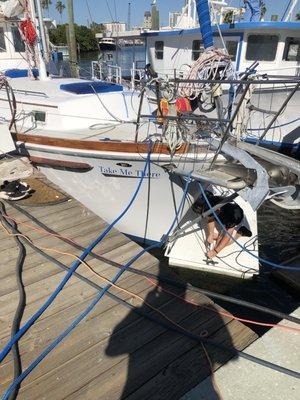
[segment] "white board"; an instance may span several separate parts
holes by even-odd
[[[245,202],[242,198],[238,197],[235,201],[243,208],[245,217],[241,224],[247,226],[252,232],[252,237],[242,237],[238,239],[238,243],[233,243],[227,247],[215,258],[211,261],[207,260],[206,254],[207,250],[205,243],[207,235],[206,230],[206,223],[204,219],[200,224],[196,224],[186,231],[187,235],[180,238],[168,245],[165,255],[169,258],[169,265],[184,268],[246,279],[252,278],[255,275],[259,274],[258,247],[257,232],[257,221],[256,212],[254,212],[249,204]],[[180,226],[183,227],[198,216],[191,209],[186,217],[186,223]],[[241,249],[244,245],[248,251]]]

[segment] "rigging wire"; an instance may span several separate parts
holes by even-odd
[[[88,12],[91,22],[91,25],[93,23],[93,19],[90,8],[88,0],[86,0],[86,4]]]
[[[118,21],[117,13],[116,0],[114,0],[114,7],[115,17],[115,21]]]
[[[106,1],[106,3],[111,19],[111,21],[114,21],[113,15],[112,14],[111,9],[109,5],[108,0],[104,0]]]

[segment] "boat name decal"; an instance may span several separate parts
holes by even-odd
[[[122,177],[133,178],[139,178],[142,176],[143,170],[141,169],[131,170],[133,169],[118,167],[119,168],[114,167],[100,166],[100,171],[103,175],[108,176]],[[159,179],[161,176],[161,174],[156,172],[146,172],[145,177],[149,177],[149,175],[151,179]]]

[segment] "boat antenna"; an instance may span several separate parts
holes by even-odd
[[[128,9],[127,24],[127,31],[130,31],[131,29],[131,2],[128,2]]]

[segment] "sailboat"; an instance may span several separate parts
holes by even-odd
[[[284,151],[288,154],[299,154],[300,150],[300,136],[299,119],[297,114],[300,104],[300,89],[293,91],[299,81],[300,63],[300,46],[299,23],[290,20],[298,0],[291,1],[281,21],[262,21],[260,11],[255,9],[256,0],[251,7],[256,17],[244,15],[243,9],[229,6],[225,1],[210,0],[209,5],[212,18],[212,29],[215,47],[226,50],[230,58],[238,79],[251,71],[250,79],[257,80],[257,84],[252,86],[252,95],[247,104],[247,129],[243,138],[250,143],[256,143],[258,139],[261,144],[275,150]],[[172,79],[181,77],[188,78],[206,79],[205,70],[201,77],[194,68],[204,51],[203,39],[197,16],[197,6],[200,1],[192,0],[186,0],[181,13],[176,19],[177,23],[173,26],[164,28],[158,31],[146,31],[141,33],[139,37],[145,41],[146,51],[145,64],[150,64],[155,73],[162,79],[169,82],[169,90],[162,92],[168,96],[172,92]],[[204,94],[198,95],[198,112],[211,117],[216,116],[214,96]],[[232,94],[230,85],[224,82],[221,86],[222,92],[219,96],[222,100],[225,109]],[[137,75],[143,76],[143,72],[139,66],[142,60],[135,61],[135,66],[131,74],[131,81],[132,87],[138,83]],[[277,114],[285,100],[293,93],[283,112]],[[266,130],[276,113],[276,119],[271,129]],[[155,102],[155,96],[150,90],[149,95]],[[123,35],[119,40],[124,40]],[[232,16],[230,22],[228,16]]]
[[[166,116],[160,113],[153,114],[153,107],[143,92],[137,93],[112,83],[73,79],[48,78],[41,51],[39,57],[39,72],[35,78],[23,76],[24,72],[19,70],[6,70],[0,105],[5,103],[8,114],[3,106],[4,123],[8,123],[19,155],[25,156],[44,173],[46,177],[109,223],[124,210],[138,187],[138,192],[130,209],[117,223],[116,228],[138,241],[145,242],[160,242],[171,226],[173,235],[166,252],[172,264],[241,277],[251,277],[259,272],[256,211],[265,200],[270,198],[284,207],[299,206],[299,163],[283,156],[268,151],[242,142],[232,135],[235,120],[197,119],[187,122],[183,116]],[[224,256],[213,262],[207,258],[205,225],[199,223],[191,206],[201,197],[201,188],[224,198],[225,202],[234,200],[244,211],[243,225],[252,233],[252,240],[246,237],[226,248]],[[233,117],[238,116],[243,101],[233,105]],[[206,12],[201,23],[201,27],[211,21],[207,7]],[[213,36],[208,28],[208,40],[210,44]],[[246,96],[248,90],[243,90],[242,99]],[[35,16],[34,1],[31,8]]]

